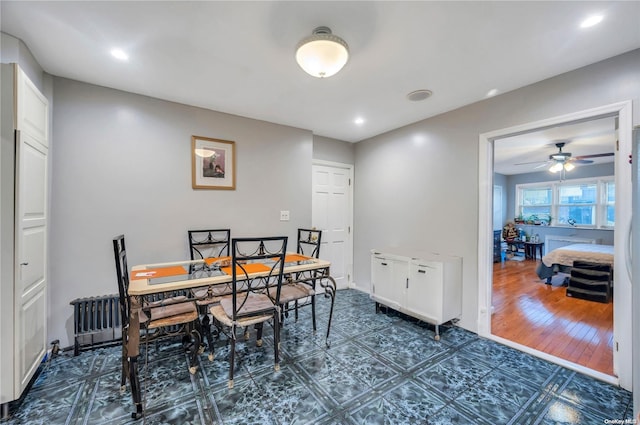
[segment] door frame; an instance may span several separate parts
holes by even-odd
[[[631,323],[628,319],[632,311],[632,293],[627,251],[630,241],[631,214],[631,168],[628,163],[628,156],[631,152],[632,127],[632,102],[629,100],[538,121],[484,133],[479,135],[479,150],[478,273],[478,335],[499,342],[568,368],[616,385],[631,391],[632,387],[632,344]],[[493,140],[562,124],[589,120],[606,116],[617,116],[619,121],[617,154],[615,160],[616,204],[616,224],[614,234],[614,246],[616,286],[614,293],[614,330],[613,371],[616,376],[607,375],[496,336],[491,333],[493,255],[492,251],[493,205]]]
[[[356,288],[353,279],[353,216],[354,218],[353,210],[354,174],[354,165],[350,164],[324,160],[314,159],[312,161],[312,172],[315,165],[347,170],[350,181],[350,184],[348,188],[347,223],[348,221],[349,230],[347,238],[348,242],[347,258],[345,258],[345,263],[347,266],[347,288]],[[313,215],[314,210],[312,206],[312,223],[315,223],[316,219]],[[314,202],[313,198],[314,194],[312,186],[312,204]],[[312,184],[313,186],[313,176],[312,178]]]

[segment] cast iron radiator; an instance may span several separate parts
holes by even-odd
[[[69,303],[74,307],[74,330],[75,334],[74,345],[74,355],[77,356],[81,349],[90,349],[112,344],[121,339],[121,322],[119,302],[119,296],[116,294],[75,299]]]

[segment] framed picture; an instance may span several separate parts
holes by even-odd
[[[192,185],[193,189],[206,189],[235,190],[235,142],[197,136],[191,136],[192,176]]]

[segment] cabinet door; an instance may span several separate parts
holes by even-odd
[[[401,305],[401,299],[404,289],[403,276],[406,281],[406,267],[399,261],[379,256],[372,256],[372,286],[371,290],[376,300],[392,307]]]
[[[372,275],[371,279],[372,283],[371,292],[376,298],[382,301],[387,300],[391,300],[393,292],[392,287],[393,261],[384,257],[376,256],[372,256]]]
[[[440,324],[442,315],[443,289],[442,281],[443,275],[443,264],[439,262],[431,262],[419,261],[412,261],[409,266],[409,278],[406,296],[406,309],[431,321],[435,324]]]

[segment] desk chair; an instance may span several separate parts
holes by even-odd
[[[232,257],[231,266],[222,270],[232,275],[232,294],[221,297],[220,302],[211,306],[210,311],[215,320],[216,325],[220,325],[223,333],[228,328],[228,336],[231,344],[229,359],[230,365],[228,387],[233,389],[236,335],[236,329],[240,327],[257,326],[257,345],[261,347],[263,326],[265,322],[271,322],[273,327],[274,363],[275,370],[279,370],[279,303],[287,241],[287,237],[267,237],[263,238],[238,238],[232,240]]]
[[[142,301],[140,311],[132,312],[132,302],[128,294],[129,284],[129,271],[127,263],[125,241],[124,234],[113,239],[113,245],[119,293],[120,309],[122,321],[122,361],[121,390],[125,387],[128,375],[136,411],[131,416],[136,419],[142,416],[143,411],[139,380],[137,370],[138,353],[129,351],[130,344],[139,348],[140,337],[145,340],[145,362],[148,362],[148,344],[150,339],[155,339],[165,336],[173,336],[179,333],[184,333],[183,345],[190,354],[190,365],[189,370],[193,375],[196,371],[197,357],[201,347],[199,332],[193,327],[198,318],[198,314],[195,303],[188,300],[186,296],[169,297],[149,303]],[[132,314],[138,314],[139,324],[145,333],[140,334],[140,329],[134,329],[130,327]]]
[[[292,303],[296,322],[298,319],[298,309],[305,306],[310,305],[312,310],[312,319],[313,331],[316,332],[315,297],[315,281],[314,276],[317,275],[317,271],[312,271],[309,279],[301,282],[295,282],[303,276],[299,274],[295,276],[287,276],[285,281],[282,286],[280,297],[281,315],[281,322],[287,316]],[[321,244],[322,230],[298,228],[297,253],[308,257],[319,258]]]
[[[191,260],[198,260],[202,259],[206,261],[202,266],[191,266],[190,272],[193,273],[196,267],[218,267],[221,265],[225,265],[230,262],[229,252],[230,246],[230,229],[209,229],[205,230],[188,230],[189,251]],[[219,302],[220,297],[229,293],[223,288],[199,288],[191,291],[200,312],[200,325],[209,346],[209,361],[213,360],[213,337],[217,335],[215,331],[212,334],[211,322],[209,315],[209,305]]]

